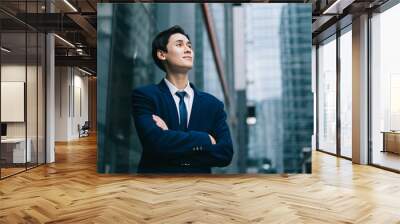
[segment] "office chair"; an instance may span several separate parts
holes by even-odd
[[[90,128],[89,121],[85,121],[84,125],[81,128],[79,124],[78,125],[79,134],[79,138],[81,137],[85,137],[89,136],[89,130]]]

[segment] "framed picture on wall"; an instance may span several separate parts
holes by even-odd
[[[19,82],[17,81],[13,82],[9,82],[3,81],[5,82],[1,82],[1,122],[24,122],[24,112],[25,90],[25,82]]]

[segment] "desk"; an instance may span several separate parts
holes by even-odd
[[[400,132],[398,131],[396,132],[389,131],[385,132],[380,132],[383,133],[383,152],[391,152],[393,153],[400,154]]]
[[[1,139],[2,151],[1,153],[3,158],[8,162],[13,163],[20,163],[31,162],[31,145],[32,143],[30,138],[27,138],[27,142],[26,153],[25,155],[25,138],[7,138],[5,139]],[[24,160],[27,158],[27,161]]]

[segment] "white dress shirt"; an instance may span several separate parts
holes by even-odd
[[[194,96],[194,91],[189,84],[189,81],[187,84],[185,88],[181,90],[180,90],[169,81],[165,78],[164,79],[172,95],[176,105],[179,121],[180,119],[179,108],[179,104],[180,98],[174,93],[185,91],[186,93],[184,100],[186,106],[187,112],[187,126],[188,126],[190,119],[191,112]]]

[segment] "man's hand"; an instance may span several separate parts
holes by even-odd
[[[168,130],[168,126],[166,124],[161,118],[156,115],[152,115],[152,117],[158,127],[159,127],[163,130]],[[209,136],[212,144],[214,145],[216,144],[216,140],[210,135]]]
[[[163,130],[168,130],[168,128],[166,124],[161,118],[156,115],[152,115],[153,120],[155,121],[157,126],[161,128]]]
[[[209,136],[213,145],[215,145],[216,144],[216,140],[209,134]]]

